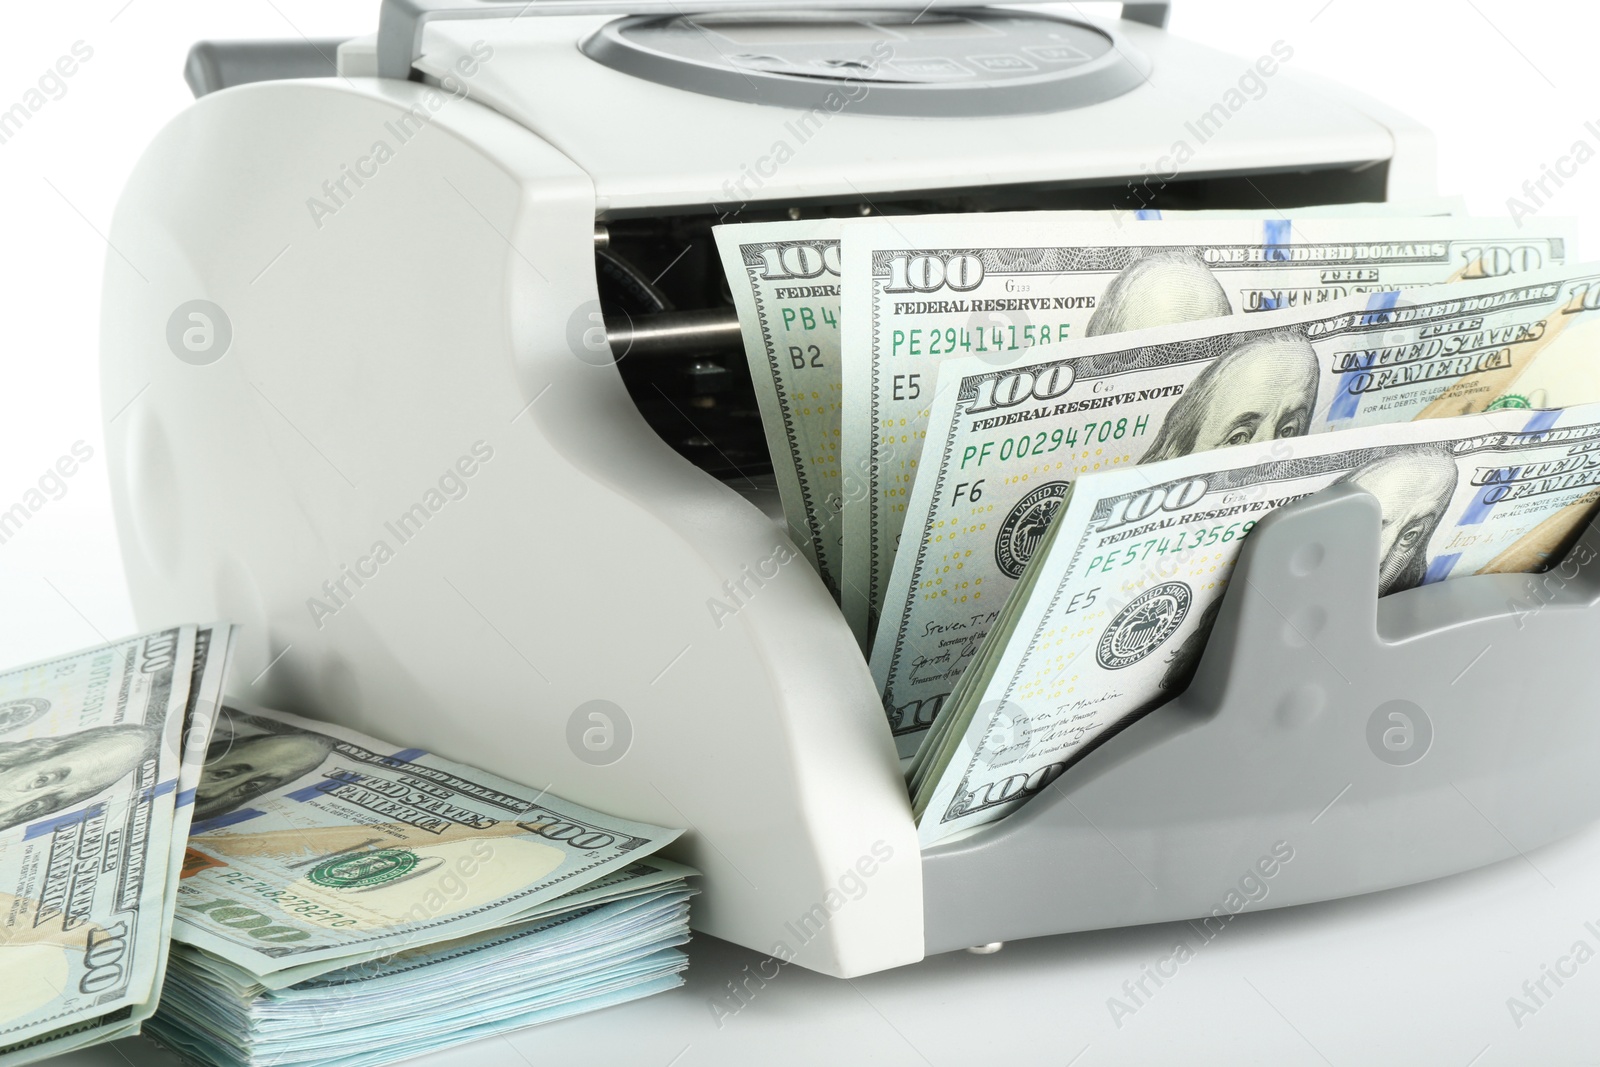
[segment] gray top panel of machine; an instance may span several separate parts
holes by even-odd
[[[839,110],[843,105],[858,113],[907,116],[962,117],[1053,112],[1104,102],[1128,91],[1148,78],[1150,61],[1111,31],[1048,15],[974,8],[919,13],[905,10],[821,11],[810,13],[731,13],[623,18],[606,25],[584,43],[586,55],[616,70],[665,85],[722,98],[793,108]]]

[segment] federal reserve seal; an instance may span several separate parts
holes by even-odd
[[[1051,482],[1037,488],[1021,499],[1000,525],[995,544],[995,561],[1002,573],[1014,580],[1020,578],[1026,565],[1036,550],[1068,489],[1069,482]]]
[[[1122,669],[1143,659],[1171,637],[1185,619],[1192,602],[1192,593],[1187,583],[1171,581],[1147,589],[1117,613],[1101,636],[1096,649],[1096,661],[1104,668],[1110,670]]]
[[[0,734],[23,727],[36,720],[49,711],[51,704],[49,700],[41,698],[24,698],[0,701]]]
[[[417,855],[409,849],[397,848],[386,848],[373,851],[335,857],[319,864],[310,871],[307,877],[313,884],[336,889],[367,889],[403,878],[417,866],[419,861]]]

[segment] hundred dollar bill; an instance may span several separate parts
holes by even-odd
[[[563,908],[525,915],[504,926],[363,961],[294,984],[292,988],[270,987],[217,957],[182,945],[174,947],[172,975],[150,1028],[163,1043],[197,1061],[218,1066],[387,1064],[441,1048],[627,1001],[679,986],[688,959],[679,947],[687,943],[691,869],[652,857],[634,862],[579,892],[560,898]]]
[[[713,229],[740,322],[784,514],[792,539],[802,550],[837,599],[843,536],[842,517],[844,483],[839,446],[842,385],[839,364],[839,234],[844,220],[825,218],[786,222],[725,225]]]
[[[327,962],[293,967],[264,976],[255,974],[220,957],[180,944],[174,948],[175,957],[186,967],[207,972],[217,982],[242,995],[263,990],[279,990],[328,976],[336,971],[348,978],[380,973],[399,960],[461,941],[463,937],[452,937],[443,941],[431,941],[402,947],[388,954],[358,957],[357,962],[339,961],[331,967]],[[655,855],[629,863],[587,884],[508,916],[505,923],[488,929],[491,934],[509,926],[541,921],[633,896],[700,873],[694,869]],[[463,935],[467,939],[485,936],[485,930]]]
[[[920,841],[926,844],[1005,816],[1050,783],[1103,736],[1182,690],[1198,662],[1241,544],[1264,514],[1334,484],[1353,484],[1373,494],[1381,507],[1379,596],[1454,577],[1530,569],[1549,563],[1593,516],[1600,489],[1600,404],[1559,411],[1502,410],[1457,418],[1370,426],[1289,441],[1264,442],[1086,476],[1074,484],[1037,558],[926,742],[913,776]]]
[[[865,471],[843,467],[840,445],[843,386],[840,359],[840,236],[846,219],[822,218],[791,221],[723,225],[713,230],[738,316],[788,529],[836,599],[840,597],[844,497],[865,491]],[[1296,210],[1296,217],[1416,217],[1460,213],[1459,197],[1427,200],[1334,205]],[[1090,223],[1169,218],[1228,219],[1264,218],[1262,212],[1232,211],[1165,212],[1149,209],[1136,212],[1094,211],[1055,213],[1054,219],[1078,218]]]
[[[1449,218],[1211,220],[1171,218],[1125,225],[1066,213],[935,217],[852,222],[842,237],[844,410],[842,428],[845,468],[867,472],[865,491],[846,500],[842,605],[854,628],[875,632],[920,456],[939,365],[950,358],[979,357],[999,368],[1065,341],[1230,314],[1315,306],[1360,294],[1537,269],[1567,262],[1574,227],[1568,219],[1520,229],[1508,220]]]
[[[0,1064],[24,1063],[130,1031],[125,1024],[157,995],[155,983],[167,951],[165,924],[170,905],[169,862],[174,836],[185,714],[195,662],[196,629],[175,627],[0,674],[0,975]]]
[[[157,993],[128,1013],[118,1012],[103,1019],[102,1024],[49,1043],[46,1048],[50,1055],[58,1055],[82,1046],[105,1043],[138,1034],[155,1013],[162,998],[170,951],[176,894],[193,807],[193,795],[200,776],[211,731],[218,708],[237,627],[220,624],[197,629],[194,657],[184,715],[182,755],[176,787],[176,806],[167,865],[162,916],[161,954],[152,988]],[[0,1067],[12,1062],[0,1056]]]
[[[167,895],[163,917],[163,942],[170,945],[178,889],[186,853],[185,845],[191,829],[195,796],[199,785],[222,699],[222,693],[239,627],[224,622],[197,629],[194,658],[185,710],[180,769],[176,786],[176,805],[166,880]],[[158,998],[153,998],[135,1012],[129,1023],[136,1029],[154,1013],[158,1005]],[[164,952],[159,962],[153,988],[161,990],[170,954]]]
[[[415,749],[401,749],[344,729],[265,709],[228,707],[221,714],[198,792],[173,936],[262,978],[293,969],[297,981],[356,961],[487,929],[662,848],[680,832],[603,814]]]
[[[1600,400],[1600,266],[1572,266],[1478,282],[1463,282],[1350,298],[1317,307],[1167,326],[1038,349],[1003,369],[975,357],[943,363],[918,476],[906,511],[905,550],[897,554],[871,656],[872,671],[902,755],[911,755],[979,646],[1041,539],[1073,479],[1084,474],[1231,445],[1498,406],[1527,407],[1527,391],[1563,407]],[[1546,360],[1558,362],[1561,373],[1545,372]]]

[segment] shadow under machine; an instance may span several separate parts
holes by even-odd
[[[1274,881],[1273,905],[1396,886],[1487,862],[1572,829],[1590,802],[1516,799],[1600,743],[1595,727],[1572,725],[1566,753],[1511,736],[1487,715],[1439,725],[1434,755],[1401,785],[1365,748],[1366,714],[1386,699],[1428,700],[1389,665],[1339,687],[1316,658],[1288,650],[1236,586],[1191,692],[1117,736],[1012,819],[920,853],[892,740],[860,650],[820,580],[801,563],[772,566],[787,546],[738,325],[710,233],[719,222],[1041,208],[1286,208],[1433,194],[1433,145],[1427,132],[1370,100],[1301,76],[1281,54],[1273,72],[1167,34],[1165,4],[1125,4],[1120,18],[1094,23],[1048,5],[985,7],[891,3],[834,11],[734,3],[388,0],[375,35],[350,41],[197,45],[187,73],[200,99],[159,134],[131,177],[111,230],[103,310],[103,387],[118,525],[140,625],[225,616],[244,625],[233,692],[438,752],[597,808],[689,830],[677,855],[704,871],[697,928],[833,975],[853,976],[996,940],[1204,915],[1274,839],[1323,841]],[[1282,596],[1348,622],[1356,662],[1420,662],[1503,624],[1499,579],[1465,579],[1384,599],[1357,596],[1375,540],[1360,500],[1327,499],[1262,524],[1240,565]],[[1501,643],[1579,640],[1589,594],[1578,581],[1533,625]],[[168,324],[200,300],[227,329],[208,359],[174,359]],[[1323,714],[1281,712],[1290,678],[1328,687]],[[1290,536],[1329,546],[1315,575],[1281,559]],[[1473,787],[1504,835],[1471,824],[1451,795]],[[599,757],[573,739],[597,722],[614,731],[616,751]],[[1348,782],[1351,802],[1318,812]]]

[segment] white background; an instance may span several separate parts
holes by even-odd
[[[0,548],[0,667],[126,634],[133,628],[110,516],[97,376],[99,278],[107,250],[103,241],[119,190],[143,146],[191,98],[180,74],[188,45],[201,38],[353,36],[373,30],[378,0],[96,0],[74,3],[8,0],[3,6],[0,111],[13,104],[80,39],[95,55],[0,153],[0,511],[14,503],[79,439],[96,453],[56,499]],[[1420,890],[1260,919],[1248,937],[1256,980],[1291,986],[1274,1001],[1207,981],[1151,1010],[1152,1028],[1220,1043],[1247,1037],[1262,1062],[1361,1062],[1399,1048],[1424,1027],[1441,1063],[1600,1062],[1600,1045],[1583,1043],[1600,989],[1600,973],[1586,974],[1522,1032],[1509,1023],[1503,1001],[1582,932],[1582,919],[1600,917],[1599,834],[1589,833],[1530,860]],[[1476,214],[1504,214],[1507,200],[1581,138],[1600,148],[1599,7],[1574,0],[1382,3],[1365,0],[1200,3],[1179,0],[1171,30],[1245,57],[1261,55],[1281,38],[1296,50],[1290,68],[1343,81],[1412,115],[1438,134],[1440,192],[1464,194]],[[1160,952],[1160,934],[1127,931],[1073,942],[1094,960],[1072,995],[1041,970],[1044,947],[1021,947],[1013,979],[1049,996],[1086,1030],[1105,1030],[1099,1001]],[[1599,158],[1583,167],[1541,211],[1581,217],[1582,248],[1600,258]],[[901,990],[924,1008],[961,1010],[951,995],[989,966],[964,956],[928,964],[927,987]],[[863,989],[899,1019],[889,978],[850,988],[807,978],[792,980],[796,994],[843,997],[842,1012]],[[1060,1064],[1096,1036],[1060,1040]],[[1012,1002],[1021,1013],[1048,1011],[1046,1004]],[[1220,952],[1216,968],[1233,970],[1233,950]],[[1339,976],[1330,990],[1316,974]]]

